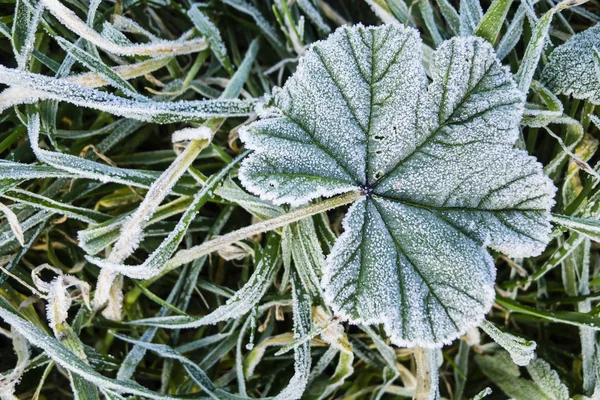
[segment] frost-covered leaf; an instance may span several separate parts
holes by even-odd
[[[565,43],[554,50],[549,57],[549,62],[545,67],[542,74],[542,82],[553,91],[558,94],[572,95],[574,98],[587,100],[596,105],[600,104],[600,72],[598,63],[600,48],[600,23],[584,31],[575,35]]]
[[[443,43],[434,54],[430,66],[432,81],[429,85],[421,60],[421,43],[416,30],[395,25],[367,28],[361,26],[340,28],[325,41],[312,45],[285,86],[275,91],[268,116],[240,130],[240,138],[255,152],[243,163],[239,173],[242,183],[251,191],[278,204],[298,205],[317,198],[360,189],[362,197],[352,205],[343,223],[344,231],[329,256],[322,283],[326,299],[338,316],[354,323],[371,324],[383,323],[393,343],[398,345],[432,347],[448,342],[479,323],[493,302],[495,269],[486,246],[515,257],[540,254],[549,239],[549,211],[555,189],[535,159],[514,147],[523,110],[523,97],[508,71],[499,64],[490,45],[480,38],[460,37]]]

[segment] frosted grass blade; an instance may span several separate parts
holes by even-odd
[[[125,46],[116,44],[106,39],[101,35],[92,29],[83,21],[77,17],[75,13],[66,7],[58,0],[40,0],[40,4],[42,5],[64,25],[76,34],[98,47],[108,52],[120,55],[142,55],[155,57],[164,56],[170,56],[198,52],[205,49],[207,45],[206,41],[202,38],[185,41],[168,41],[164,40],[153,42],[147,44],[125,45]]]
[[[84,208],[73,206],[35,193],[20,189],[12,189],[2,194],[1,196],[9,199],[21,204],[26,204],[36,208],[49,211],[55,213],[62,214],[81,221],[92,224],[97,224],[106,221],[111,218],[109,215]]]
[[[20,72],[0,65],[0,82],[12,86],[17,86],[26,91],[26,98],[17,99],[18,104],[35,102],[40,99],[49,99],[71,103],[78,106],[96,109],[124,117],[162,124],[224,117],[247,116],[254,114],[258,100],[236,100],[230,99],[164,102],[142,101],[130,100],[62,80],[25,72]],[[8,107],[17,103],[11,101],[2,105]]]

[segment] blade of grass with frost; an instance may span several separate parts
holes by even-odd
[[[304,392],[310,375],[311,361],[311,355],[310,342],[306,342],[294,348],[294,373],[289,383],[273,400],[299,399]],[[312,328],[311,311],[311,304],[310,297],[304,288],[297,274],[293,272],[291,277],[293,302],[293,326],[294,336],[299,338],[308,335]]]
[[[453,390],[454,399],[463,399],[464,390],[466,385],[469,368],[470,344],[468,341],[461,338],[456,356],[454,357],[453,372],[453,376],[455,383]]]
[[[227,53],[227,49],[221,37],[219,30],[199,8],[197,4],[191,7],[187,13],[191,21],[202,36],[204,36],[209,45],[210,49],[221,64],[230,75],[233,75],[234,71],[232,64]]]
[[[523,32],[523,26],[526,14],[525,7],[524,5],[520,5],[513,17],[507,29],[499,43],[496,49],[497,54],[499,59],[502,60],[513,50],[519,41]]]
[[[492,323],[486,320],[484,320],[480,326],[492,339],[506,350],[510,355],[514,363],[520,366],[525,366],[529,364],[529,362],[535,358],[535,352],[537,345],[535,341],[528,340],[503,332]]]
[[[339,352],[339,359],[333,375],[330,379],[327,385],[320,395],[318,399],[320,400],[328,398],[333,393],[354,373],[353,363],[354,359],[354,354],[351,352]],[[329,350],[334,350],[336,349],[330,348]]]
[[[538,358],[533,360],[526,368],[532,380],[521,378],[521,374],[517,365],[513,364],[509,356],[506,352],[499,352],[492,356],[476,356],[475,360],[483,372],[510,397],[516,400],[545,399],[543,400],[566,400],[570,399],[568,388],[562,383],[558,374],[552,369],[548,363]]]
[[[567,117],[563,117],[563,105],[556,95],[547,88],[534,79],[531,84],[531,89],[541,98],[547,109],[532,108],[530,104],[527,104],[524,112],[522,124],[531,127],[544,127],[551,123],[560,123],[562,122],[567,125],[576,125],[575,128],[579,130],[579,126],[581,126],[578,122]],[[583,129],[581,128],[578,136],[583,136]]]
[[[9,373],[0,373],[0,398],[5,399],[18,399],[14,395],[15,387],[19,382],[23,374],[30,363],[30,352],[29,345],[26,339],[17,332],[13,331],[12,334],[12,341],[13,349],[17,356],[17,361],[15,366]]]
[[[102,60],[92,55],[61,37],[54,37],[58,44],[81,64],[92,71],[98,73],[107,83],[120,90],[127,96],[134,99],[142,101],[147,101],[147,98],[137,93],[133,86],[114,71],[104,64]]]
[[[28,253],[31,248],[45,229],[47,225],[47,222],[43,222],[38,225],[36,230],[31,233],[27,239],[25,243],[10,259],[7,263],[3,266],[5,270],[10,271],[20,262],[24,255]],[[0,271],[0,286],[4,284],[5,281],[9,276],[2,271]],[[0,246],[0,250],[2,250],[2,246]]]
[[[452,4],[447,0],[436,0],[439,8],[442,15],[446,21],[451,31],[455,35],[459,35],[460,31],[460,17],[458,13]]]
[[[233,76],[228,83],[220,97],[220,99],[230,99],[237,98],[240,94],[243,88],[243,87],[251,73],[252,67],[258,53],[259,47],[259,39],[255,38],[251,42],[242,62]]]
[[[136,22],[131,19],[119,14],[114,14],[111,18],[113,28],[121,32],[125,32],[143,35],[151,41],[157,41],[161,39],[144,28]]]
[[[108,52],[119,55],[136,56],[134,55],[155,57],[164,56],[173,56],[179,54],[187,54],[201,51],[207,47],[206,41],[202,38],[185,41],[170,41],[164,40],[143,44],[136,44],[128,46],[120,46],[106,39],[101,35],[92,29],[73,12],[62,4],[57,0],[40,0],[40,4],[44,6],[48,11],[70,30],[74,33],[98,47]]]
[[[306,291],[314,298],[323,298],[323,294],[320,283],[326,264],[324,256],[315,230],[314,223],[312,218],[307,218],[292,224],[284,228],[283,239],[285,246],[289,247],[294,263],[294,267]]]
[[[438,47],[443,41],[442,37],[437,26],[434,16],[434,11],[430,2],[430,0],[419,0],[418,3],[419,9],[423,18],[428,31],[434,43],[434,47]]]
[[[548,176],[554,178],[559,171],[559,169],[567,158],[571,157],[577,161],[577,157],[572,152],[584,137],[584,131],[582,126],[579,121],[567,116],[563,116],[552,120],[552,124],[564,125],[566,126],[567,136],[566,136],[569,141],[568,145],[557,135],[552,132],[548,127],[544,127],[547,133],[557,141],[561,149],[561,150],[544,168],[544,173]],[[584,162],[580,164],[584,171],[594,176],[596,173],[588,164]]]
[[[248,116],[254,114],[258,100],[240,100],[230,99],[165,102],[137,101],[123,98],[104,92],[70,83],[64,80],[47,77],[40,75],[19,71],[0,66],[0,83],[31,90],[26,99],[17,99],[19,104],[36,102],[40,99],[49,99],[66,102],[82,107],[91,108],[134,119],[162,124],[188,121],[241,116]],[[11,101],[1,105],[5,107],[14,105],[18,103]]]
[[[176,283],[173,287],[166,301],[172,303],[175,298],[179,297],[177,304],[182,310],[187,310],[193,291],[197,288],[198,277],[207,258],[207,257],[197,260],[186,270],[180,275]],[[117,374],[117,378],[123,380],[131,378],[134,372],[136,366],[143,358],[145,353],[145,349],[139,346],[134,346],[124,359]],[[207,238],[218,235],[231,215],[232,207],[226,207],[221,213],[207,234]],[[151,342],[158,329],[157,327],[149,327],[139,339],[146,342]],[[163,306],[155,317],[167,316],[169,310]],[[192,349],[181,348],[177,350],[183,353],[192,350]]]
[[[30,59],[34,47],[35,35],[43,12],[43,8],[38,6],[30,6],[26,0],[17,0],[14,15],[11,42],[13,47],[13,51],[18,64],[18,68],[22,70],[26,69]]]
[[[416,347],[414,350],[414,355],[416,367],[417,381],[417,385],[415,391],[415,399],[432,400],[439,400],[440,396],[439,387],[439,368],[443,360],[441,350],[439,349],[427,349]]]
[[[269,23],[257,8],[245,0],[220,0],[221,2],[234,8],[241,12],[246,14],[252,17],[256,24],[270,42],[279,50],[284,49],[284,44],[273,25]]]
[[[522,314],[538,318],[540,320],[565,324],[585,328],[590,328],[596,331],[600,330],[600,317],[590,314],[586,314],[569,311],[549,311],[538,309],[523,305],[511,299],[502,297],[497,297],[495,302],[512,313]]]
[[[150,188],[156,179],[158,174],[145,171],[118,168],[110,166],[67,154],[48,151],[40,148],[38,144],[39,140],[39,113],[32,113],[28,121],[28,132],[31,145],[37,158],[60,171],[52,170],[46,166],[28,165],[19,165],[17,170],[13,164],[0,163],[0,172],[5,166],[7,171],[14,172],[11,176],[22,179],[29,179],[43,177],[72,177],[96,180],[103,182],[111,182],[138,187]],[[194,191],[186,190],[181,187],[175,191],[185,194],[190,194]]]
[[[331,29],[324,20],[319,11],[311,2],[310,0],[297,0],[298,6],[302,11],[308,18],[317,28],[321,33],[327,34],[331,32]]]
[[[180,362],[192,380],[202,388],[212,399],[235,400],[249,400],[250,398],[243,396],[239,396],[228,392],[222,389],[215,387],[214,383],[210,380],[204,371],[195,363],[184,356],[174,349],[166,345],[150,343],[142,341],[113,332],[110,333],[114,336],[126,342],[136,345],[153,352],[164,358],[175,360]]]
[[[203,148],[212,140],[213,132],[207,127],[203,126],[199,128],[192,128],[196,137],[176,159],[161,175],[151,186],[144,199],[133,214],[127,218],[122,227],[119,238],[115,244],[109,257],[109,261],[118,263],[123,261],[133,253],[143,239],[143,227],[152,216],[163,200],[171,191],[171,189],[192,163]]]
[[[393,14],[388,5],[384,1],[380,0],[364,0],[371,8],[374,14],[385,24],[398,24],[399,22]]]
[[[0,203],[0,210],[4,215],[9,225],[11,230],[21,246],[24,247],[25,241],[22,228],[16,215],[11,209],[2,203]]]
[[[78,238],[79,246],[86,251],[87,254],[92,255],[96,254],[118,240],[119,234],[125,219],[132,213],[125,213],[113,219],[87,229],[78,231]],[[147,222],[145,227],[148,227],[155,223],[170,217],[184,212],[192,201],[191,199],[182,197],[158,208],[155,214]]]
[[[460,36],[470,35],[474,33],[481,21],[483,17],[483,11],[480,4],[479,0],[460,0]]]
[[[565,227],[573,231],[583,235],[597,242],[600,242],[600,221],[594,219],[584,218],[580,218],[569,216],[554,214],[552,216],[552,221]]]
[[[547,261],[532,274],[524,279],[509,283],[507,286],[508,288],[521,287],[527,287],[532,283],[536,281],[558,266],[581,244],[585,237],[576,233],[574,233],[553,252]]]
[[[39,224],[44,222],[52,213],[43,211],[37,213],[32,216],[21,222],[21,228],[24,234],[25,240],[26,241],[28,240],[27,236],[27,232]],[[4,251],[4,247],[9,245],[13,240],[17,240],[13,232],[9,229],[10,230],[0,233],[0,252]]]
[[[219,322],[242,316],[250,311],[260,300],[271,285],[279,265],[278,253],[280,248],[279,235],[275,233],[270,233],[261,257],[256,269],[246,284],[232,297],[228,299],[226,303],[207,315],[199,318],[182,316],[152,318],[128,322],[130,324],[137,325],[154,326],[169,329],[175,329],[194,328],[206,325],[213,325]]]
[[[167,400],[176,400],[183,397],[175,397],[151,391],[132,381],[121,381],[106,377],[97,372],[57,340],[46,334],[39,328],[22,317],[7,301],[4,297],[0,296],[0,317],[15,330],[27,339],[30,344],[41,349],[58,364],[67,370],[84,378],[98,387],[109,389],[113,389],[119,392],[138,395],[152,399]]]
[[[565,260],[562,267],[562,276],[563,286],[567,295],[572,297],[581,296],[587,297],[589,293],[591,244],[590,240],[585,240],[570,257]],[[595,389],[598,385],[599,370],[598,369],[598,345],[596,341],[596,333],[593,329],[587,328],[580,328],[579,336],[581,341],[582,373],[584,394],[593,397]],[[592,310],[591,300],[587,299],[577,303],[576,310],[581,313],[590,313]]]
[[[158,70],[164,67],[173,60],[173,57],[162,57],[160,58],[154,58],[131,64],[121,65],[109,68],[125,80],[136,78]],[[108,83],[102,75],[96,72],[91,72],[70,76],[64,78],[66,81],[88,87],[98,87],[106,85]]]
[[[481,37],[489,41],[494,46],[508,14],[509,9],[513,2],[513,0],[494,0],[488,9],[475,30],[474,35]]]
[[[96,224],[107,221],[111,218],[109,215],[84,208],[69,205],[35,193],[20,189],[12,189],[1,195],[1,196],[9,199],[21,204],[26,204],[36,208],[53,212],[53,213],[62,214],[81,221],[92,224]]]
[[[0,174],[2,175],[14,177],[14,179],[24,180],[48,178],[65,178],[70,179],[74,178],[98,180],[102,182],[112,182],[135,187],[145,188],[149,188],[154,181],[158,178],[159,174],[154,171],[144,171],[128,169],[124,169],[108,166],[63,153],[55,153],[59,156],[50,159],[62,168],[60,168],[49,165],[39,164],[25,164],[10,162],[0,162]],[[193,195],[193,189],[182,185],[177,185],[173,188],[173,192],[182,195]],[[72,160],[77,161],[77,166],[82,168],[80,169],[68,167]]]

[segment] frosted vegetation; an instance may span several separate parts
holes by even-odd
[[[1,346],[0,399],[32,398],[119,399],[129,398],[298,399],[493,399],[592,399],[600,397],[599,286],[600,196],[598,167],[600,79],[600,10],[595,2],[578,1],[378,0],[216,0],[211,2],[14,0],[0,18],[0,154],[0,334]]]

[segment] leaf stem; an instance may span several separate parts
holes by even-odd
[[[328,199],[316,204],[294,210],[281,216],[260,222],[215,238],[200,245],[184,250],[179,251],[170,261],[166,270],[170,270],[192,261],[204,255],[211,253],[231,244],[258,234],[276,229],[310,216],[317,214],[345,205],[352,203],[364,196],[358,191],[353,191],[337,196]]]

